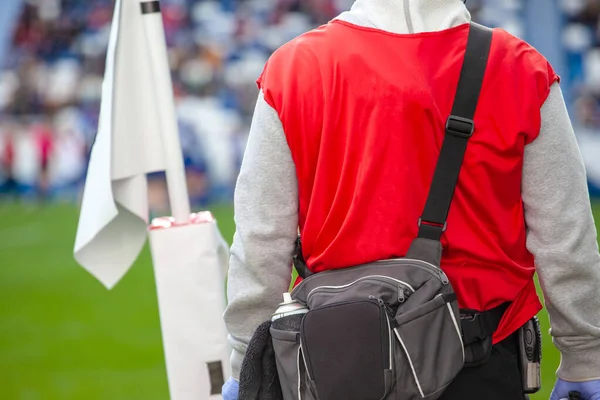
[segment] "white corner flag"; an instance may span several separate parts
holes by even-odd
[[[146,173],[166,170],[159,120],[159,106],[155,97],[155,84],[152,71],[149,67],[150,54],[146,41],[140,6],[136,0],[117,0],[115,8],[107,55],[98,131],[91,153],[75,245],[75,259],[109,289],[121,279],[138,256],[147,238],[149,217]]]
[[[225,275],[228,259],[228,249],[210,212],[191,214],[179,137],[162,19],[159,1],[135,0],[116,0],[107,54],[98,131],[91,153],[74,250],[75,260],[110,289],[118,283],[135,261],[149,236],[155,274],[162,333],[171,400],[197,400],[220,399],[224,375],[229,372],[229,348],[222,314],[225,308]],[[150,228],[146,174],[165,170],[173,218],[156,219]]]

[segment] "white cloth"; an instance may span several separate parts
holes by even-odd
[[[117,0],[113,20],[107,56],[98,133],[92,150],[84,193],[74,252],[77,261],[108,288],[112,288],[122,277],[138,256],[147,238],[148,209],[146,173],[164,170],[165,165],[161,151],[161,139],[159,133],[158,110],[154,100],[151,72],[148,66],[149,56],[138,2]]]

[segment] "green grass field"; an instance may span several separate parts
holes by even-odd
[[[77,209],[71,206],[40,207],[16,205],[0,205],[0,381],[2,385],[0,400],[115,400],[126,399],[163,400],[169,397],[162,349],[159,317],[150,254],[146,248],[128,275],[113,291],[108,291],[74,262],[72,252],[77,222]],[[535,399],[548,399],[559,357],[546,336],[543,368],[544,388]],[[233,217],[231,207],[212,207],[225,238],[230,241],[234,231]],[[544,331],[548,329],[548,320],[544,311],[541,315]],[[596,207],[596,217],[600,222],[600,207]]]

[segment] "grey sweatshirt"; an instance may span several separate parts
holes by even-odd
[[[600,258],[583,163],[559,84],[554,84],[547,100],[541,109],[542,123],[540,136],[525,148],[522,189],[527,228],[527,247],[534,256],[551,322],[551,332],[556,346],[561,352],[561,364],[557,373],[560,378],[573,381],[600,380]],[[259,324],[269,319],[289,287],[292,261],[291,257],[298,228],[298,190],[294,163],[277,112],[266,103],[261,93],[258,98],[248,142],[235,193],[235,220],[237,228],[231,252],[228,292],[229,305],[224,315],[232,348],[232,377],[239,379],[240,368],[249,340]],[[354,24],[399,33],[414,33],[444,30],[470,21],[470,14],[461,0],[357,0],[350,11],[341,14],[338,18]]]

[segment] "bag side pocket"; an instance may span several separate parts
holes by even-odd
[[[396,324],[394,334],[401,347],[400,356],[395,358],[399,364],[397,368],[400,372],[397,384],[402,390],[406,391],[407,398],[419,398],[436,399],[441,397],[444,389],[449,385],[464,366],[464,347],[462,341],[461,333],[455,313],[456,308],[452,304],[456,302],[456,295],[438,295],[434,299],[407,313],[397,316],[395,320]],[[411,389],[416,387],[416,392]]]
[[[359,301],[333,304],[309,311],[303,320],[301,332],[302,350],[306,361],[307,377],[310,387],[320,400],[380,400],[385,398],[391,385],[390,346],[390,332],[385,310],[378,304],[378,301]]]
[[[299,332],[278,330],[271,327],[270,331],[276,358],[276,364],[284,400],[301,400],[301,389],[302,383],[300,375],[300,363],[303,363],[300,347]]]

